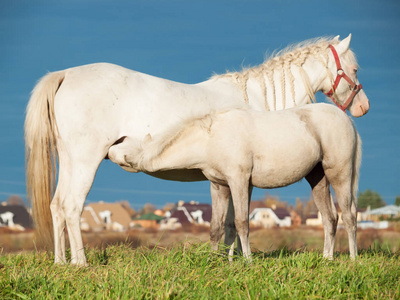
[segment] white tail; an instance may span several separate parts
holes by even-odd
[[[357,131],[356,134],[357,138],[356,145],[355,158],[353,162],[353,166],[352,185],[352,194],[353,202],[357,207],[357,200],[358,186],[360,169],[361,165],[362,155],[362,141]]]
[[[61,72],[49,73],[40,80],[34,89],[27,107],[25,125],[26,168],[26,176],[27,196],[32,205],[33,217],[38,235],[42,240],[48,244],[50,242],[49,238],[53,236],[52,231],[52,222],[50,209],[50,205],[54,190],[56,179],[56,158],[57,152],[55,134],[57,127],[55,122],[54,107],[54,99],[57,91],[63,81],[66,73],[62,70]]]

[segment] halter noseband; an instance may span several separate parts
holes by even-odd
[[[333,102],[343,111],[345,112],[346,108],[350,105],[354,98],[362,88],[361,84],[358,85],[354,83],[354,82],[351,78],[347,76],[341,66],[340,62],[339,57],[335,48],[331,45],[329,45],[330,48],[332,52],[336,63],[337,69],[337,76],[333,85],[332,89],[327,93],[324,94],[329,97],[330,97]],[[341,105],[334,99],[333,95],[338,86],[340,81],[343,78],[349,83],[351,88],[352,88],[352,92],[349,97],[343,105]]]

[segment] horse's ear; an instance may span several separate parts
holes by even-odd
[[[338,35],[334,37],[333,40],[333,41],[338,42],[339,42],[340,35]]]
[[[336,47],[337,52],[340,54],[342,54],[348,50],[349,48],[352,35],[350,33],[349,36],[341,41],[340,42]]]

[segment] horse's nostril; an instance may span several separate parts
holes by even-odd
[[[362,111],[362,115],[365,115],[368,111],[370,109],[365,109],[363,105],[360,105],[361,111]]]

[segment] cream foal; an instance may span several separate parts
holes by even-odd
[[[358,185],[358,177],[361,158],[361,140],[350,119],[340,109],[328,104],[313,104],[275,112],[259,112],[251,109],[239,108],[204,115],[187,121],[169,129],[165,132],[153,137],[148,135],[145,141],[140,142],[126,138],[124,142],[110,149],[109,158],[114,162],[127,169],[149,173],[172,170],[193,169],[200,169],[208,180],[217,186],[229,187],[232,195],[235,215],[235,225],[240,238],[244,257],[249,258],[251,254],[249,239],[249,222],[248,217],[249,191],[253,186],[261,188],[274,188],[286,186],[296,182],[305,177],[316,191],[316,201],[327,201],[325,185],[328,181],[334,190],[343,213],[343,219],[349,238],[350,257],[354,259],[357,253],[356,240],[356,196]],[[319,206],[321,207],[333,205],[330,201]],[[333,254],[334,245],[328,245]],[[331,220],[325,219],[322,221],[331,223]]]

